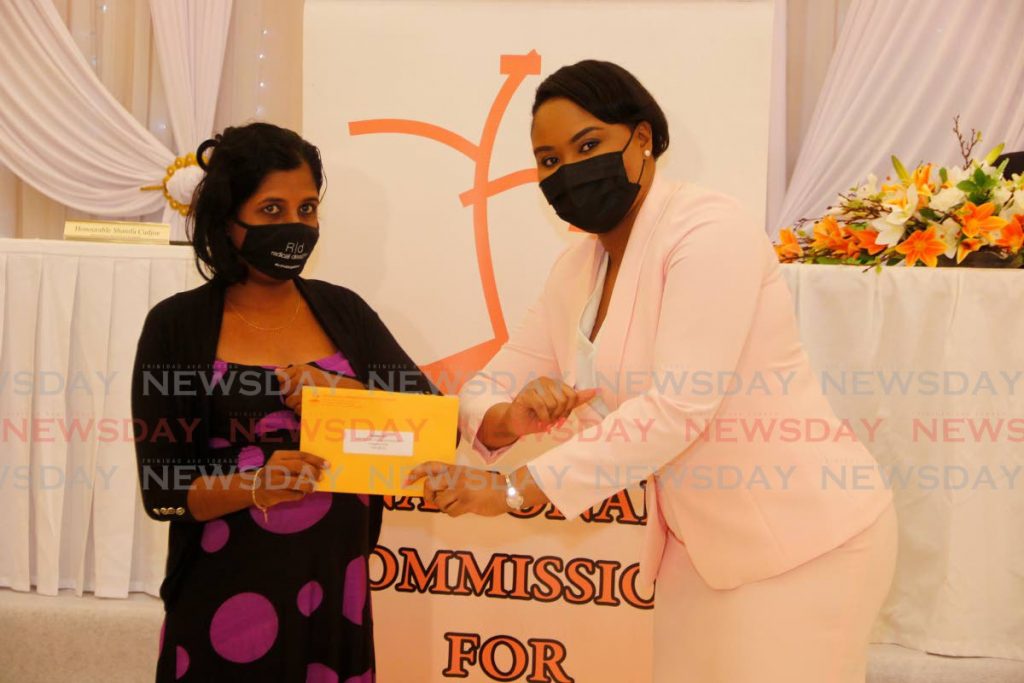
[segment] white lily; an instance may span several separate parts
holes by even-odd
[[[1009,221],[1015,216],[1019,214],[1024,214],[1024,190],[1018,189],[1013,194],[1012,199],[1008,199],[1003,205],[999,215],[1002,218]]]
[[[907,221],[916,214],[918,201],[916,185],[911,184],[905,191],[905,201],[902,205],[891,203],[883,203],[884,208],[889,209],[889,213],[872,221],[872,226],[879,232],[875,240],[876,244],[883,244],[888,246],[897,243],[903,235]]]
[[[877,180],[877,176],[873,174],[869,174],[867,178],[867,182],[858,188],[855,196],[860,199],[864,199],[878,194],[879,190]]]
[[[948,218],[940,224],[936,225],[938,236],[946,243],[947,247],[944,253],[946,257],[951,258],[955,256],[957,249],[957,237],[961,229],[961,225],[951,218]]]
[[[993,202],[998,206],[1003,207],[1010,199],[1012,191],[1004,185],[997,185],[992,191],[991,197]]]
[[[965,193],[954,186],[941,190],[932,197],[929,203],[929,207],[940,213],[946,213],[959,204],[963,203],[966,199]]]
[[[973,169],[956,166],[947,169],[947,180],[951,186],[955,188],[957,184],[970,177],[973,173]]]

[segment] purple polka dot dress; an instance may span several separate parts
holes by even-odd
[[[169,542],[178,558],[172,599],[165,600],[166,618],[160,635],[157,681],[344,683],[371,683],[374,679],[373,629],[367,561],[379,534],[381,515],[379,498],[314,491],[299,501],[271,506],[267,519],[253,506],[204,523],[173,525]],[[273,367],[215,362],[216,386],[211,396],[210,451],[220,463],[233,463],[235,471],[253,470],[263,465],[276,449],[298,450],[299,417],[284,405]],[[340,375],[355,376],[347,360],[339,353],[309,364]]]

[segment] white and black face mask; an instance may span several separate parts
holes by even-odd
[[[302,223],[274,224],[249,224],[236,220],[236,223],[246,229],[246,234],[238,250],[239,254],[253,267],[271,277],[281,280],[292,279],[300,274],[319,237],[319,229]]]

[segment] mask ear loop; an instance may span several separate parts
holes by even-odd
[[[620,152],[622,156],[630,145],[635,134],[635,132],[639,125],[639,123],[633,126],[630,137],[625,145]],[[644,158],[642,160],[642,164],[641,171],[636,182],[631,184],[639,185],[644,173],[648,153],[647,155],[648,150],[645,150]]]

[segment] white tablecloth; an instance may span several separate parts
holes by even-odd
[[[853,422],[854,429],[890,475],[900,522],[900,544],[896,578],[876,631],[878,639],[945,655],[980,655],[1024,659],[1024,271],[890,267],[878,273],[855,267],[820,265],[787,265],[782,268],[795,294],[802,341],[836,412]],[[863,419],[876,426],[873,440],[869,428],[857,425]]]
[[[24,591],[34,585],[41,594],[54,595],[60,587],[88,590],[105,597],[127,597],[129,590],[155,591],[160,585],[166,548],[166,528],[145,517],[138,492],[130,418],[130,379],[136,342],[145,314],[156,301],[200,283],[190,247],[0,239],[0,521],[0,585]]]
[[[1011,271],[889,268],[879,274],[848,267],[789,265],[783,271],[794,291],[804,344],[838,413],[849,420],[889,474],[907,481],[894,483],[901,530],[900,558],[893,590],[878,626],[877,639],[937,653],[1024,658],[1024,424],[1006,422],[1024,417],[1024,273]],[[138,494],[132,442],[123,425],[112,440],[108,431],[130,419],[130,374],[137,335],[148,307],[170,294],[199,284],[189,248],[92,244],[0,239],[0,409],[5,431],[0,433],[0,585],[53,595],[59,587],[94,591],[100,596],[123,597],[130,591],[158,592],[166,550],[166,527],[145,517]],[[1002,418],[1002,435],[972,437],[969,426],[987,418],[992,429]],[[59,424],[77,417],[88,438],[63,438]],[[39,438],[21,436],[34,419]]]

